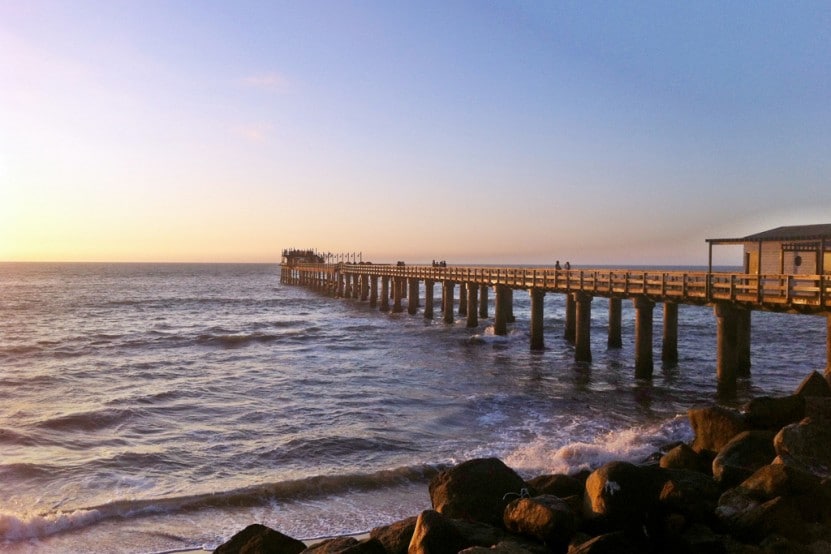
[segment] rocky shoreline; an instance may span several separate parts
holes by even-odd
[[[610,462],[595,470],[572,475],[544,475],[526,481],[497,458],[473,459],[441,472],[428,484],[433,509],[390,525],[373,529],[367,538],[337,537],[310,546],[262,525],[250,525],[214,551],[218,554],[312,553],[317,554],[363,553],[392,554],[560,553],[567,554],[654,553],[662,552],[752,554],[760,553],[831,554],[831,387],[824,377],[815,371],[789,396],[756,398],[739,410],[717,406],[695,407],[687,412],[695,437],[693,443],[668,445],[640,464]]]

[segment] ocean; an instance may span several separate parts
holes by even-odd
[[[7,263],[0,268],[0,550],[11,553],[92,552],[156,553],[215,547],[250,523],[261,523],[300,539],[362,532],[413,515],[430,506],[426,483],[441,468],[470,458],[497,456],[526,477],[596,467],[612,459],[639,461],[663,444],[692,438],[685,412],[691,405],[715,403],[715,318],[710,307],[679,306],[679,364],[673,368],[660,367],[661,305],[655,306],[655,372],[651,382],[634,379],[634,308],[623,302],[623,349],[606,349],[607,301],[598,297],[592,304],[592,364],[575,364],[572,346],[563,339],[564,297],[550,294],[545,297],[545,351],[529,351],[529,295],[515,291],[513,323],[506,338],[493,335],[489,318],[470,330],[461,315],[453,326],[418,315],[382,313],[357,300],[334,299],[298,286],[281,285],[277,264],[47,264]],[[789,394],[809,372],[825,367],[826,321],[821,317],[753,312],[752,378],[740,381],[735,406],[758,394]]]

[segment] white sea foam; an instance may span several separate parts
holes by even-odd
[[[42,537],[61,532],[82,528],[98,521],[105,517],[99,510],[81,510],[53,513],[41,515],[19,515],[0,513],[0,541],[14,541]]]
[[[540,437],[518,448],[507,456],[505,460],[508,465],[526,474],[532,475],[546,473],[563,473],[570,474],[586,469],[592,470],[606,463],[617,460],[635,462],[641,461],[664,445],[677,441],[689,441],[693,436],[686,417],[680,416],[655,425],[636,426],[620,431],[600,433],[592,439],[568,443],[558,447],[550,437]]]

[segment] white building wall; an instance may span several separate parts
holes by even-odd
[[[784,274],[812,275],[817,274],[816,252],[812,251],[800,252],[787,252],[781,253],[782,242],[764,242],[761,248],[761,274],[779,274],[783,269],[780,265],[782,259],[784,260]],[[745,261],[748,255],[755,256],[759,253],[759,245],[755,242],[744,243]],[[801,259],[801,265],[796,265],[796,259],[798,255]]]

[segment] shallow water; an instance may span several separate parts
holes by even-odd
[[[260,522],[301,538],[357,532],[416,513],[430,505],[425,484],[438,468],[471,457],[498,456],[525,475],[594,467],[609,459],[640,459],[663,443],[690,437],[684,413],[691,404],[715,401],[715,320],[710,308],[679,306],[679,365],[668,369],[657,367],[651,382],[633,379],[633,308],[624,301],[622,350],[606,350],[606,302],[597,298],[593,304],[592,365],[574,363],[572,346],[563,340],[564,302],[560,295],[545,296],[545,351],[531,353],[528,347],[528,296],[515,292],[516,321],[507,337],[494,337],[486,318],[476,330],[405,314],[384,314],[354,300],[335,300],[297,286],[280,286],[277,265],[83,264],[0,264],[0,539],[4,552],[156,552],[216,545],[251,522]],[[737,404],[753,395],[791,392],[809,371],[825,366],[825,318],[753,313],[753,376],[740,384]],[[656,331],[662,310],[655,306]]]

